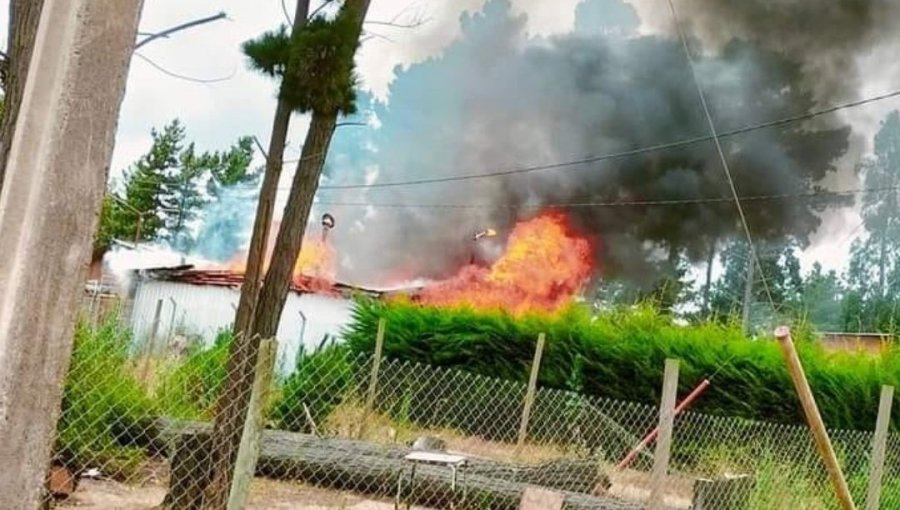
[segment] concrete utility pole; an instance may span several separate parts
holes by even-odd
[[[60,404],[62,380],[69,363],[75,315],[81,294],[111,157],[117,122],[143,0],[45,0],[0,197],[0,466],[0,509],[37,509],[41,503]]]

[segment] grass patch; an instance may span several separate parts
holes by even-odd
[[[121,329],[113,318],[94,328],[82,320],[76,326],[72,357],[65,385],[56,443],[56,457],[76,472],[92,467],[100,468],[104,472],[127,478],[135,475],[144,457],[144,450],[137,445],[147,443],[146,430],[147,420],[155,414],[155,408],[128,368],[129,335]]]

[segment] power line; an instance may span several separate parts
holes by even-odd
[[[319,190],[365,189],[421,185],[481,179],[559,169],[634,156],[691,145],[714,140],[713,135],[704,135],[670,142],[640,147],[632,149],[577,159],[501,170],[492,172],[438,177],[367,184],[325,185],[319,186]],[[748,125],[717,134],[719,139],[731,137],[749,132],[786,125],[834,113],[845,109],[849,109],[900,96],[900,89],[890,92],[817,110],[764,122]]]
[[[627,200],[614,201],[546,203],[529,205],[493,204],[487,203],[478,204],[456,203],[418,203],[374,202],[360,201],[356,202],[340,201],[316,201],[318,205],[353,207],[408,208],[439,209],[510,209],[514,210],[531,209],[555,209],[582,208],[683,206],[698,205],[716,203],[732,203],[735,199],[731,196],[720,196],[690,199]],[[742,202],[810,199],[873,193],[900,192],[900,186],[876,188],[860,188],[840,190],[820,190],[798,193],[751,195],[739,197]]]
[[[136,51],[132,54],[140,58],[159,71],[171,77],[200,84],[208,84],[226,81],[234,77],[235,72],[233,71],[228,76],[206,79],[193,77],[176,73],[165,68],[144,55]]]
[[[490,209],[494,210],[506,208],[515,210],[553,208],[561,209],[574,208],[656,207],[698,205],[733,202],[734,198],[730,196],[716,196],[681,199],[622,200],[548,203],[529,205],[517,205],[490,203],[420,203],[349,201],[317,201],[316,204],[333,206],[399,208],[444,209]],[[900,186],[889,186],[869,188],[855,188],[836,190],[815,190],[804,192],[776,194],[747,195],[739,197],[741,201],[746,202],[810,199],[896,192],[900,192]],[[145,190],[152,190],[156,188],[154,181],[134,179],[129,185]]]

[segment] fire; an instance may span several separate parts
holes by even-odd
[[[333,247],[325,238],[312,235],[306,235],[299,255],[293,269],[292,278],[295,283],[303,281],[306,285],[321,283],[328,286],[335,281],[335,255]],[[242,274],[246,272],[247,253],[238,253],[227,265],[227,269],[233,272]],[[277,222],[271,230],[264,266],[265,272],[268,268],[278,228]],[[316,280],[309,283],[309,279]]]
[[[466,266],[456,276],[430,286],[423,290],[419,298],[422,303],[439,306],[453,306],[466,305],[483,309],[502,309],[518,315],[533,310],[554,311],[570,302],[592,274],[592,248],[587,240],[573,233],[564,214],[557,212],[545,212],[530,220],[519,222],[510,234],[505,251],[490,267]]]

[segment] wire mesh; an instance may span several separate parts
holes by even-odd
[[[316,349],[299,352],[288,368],[266,367],[273,376],[264,391],[245,397],[260,407],[264,428],[250,493],[250,508],[343,506],[349,500],[368,500],[389,508],[396,502],[432,508],[517,508],[525,487],[539,487],[564,494],[567,508],[617,509],[644,508],[652,488],[653,444],[639,451],[627,467],[619,464],[659,422],[657,407],[538,387],[524,436],[520,436],[527,384],[392,359],[381,360],[375,377],[373,357],[354,355],[341,344],[325,343]],[[161,339],[151,351],[146,341],[137,342],[114,320],[85,321],[78,327],[48,483],[48,501],[61,508],[74,507],[114,492],[126,499],[108,508],[141,508],[127,497],[142,495],[147,508],[164,503],[169,508],[195,508],[211,480],[221,477],[228,463],[209,442],[217,407],[233,405],[241,399],[219,397],[228,373],[229,335],[220,335],[212,344],[199,341],[175,346],[176,333]],[[686,412],[675,419],[669,474],[661,490],[665,509],[704,509],[839,508],[807,428]],[[862,508],[867,490],[872,433],[836,430],[830,434],[857,504]],[[889,436],[880,508],[900,508],[900,435]],[[427,452],[426,460],[412,461],[409,454]],[[241,352],[247,364],[256,356]]]

